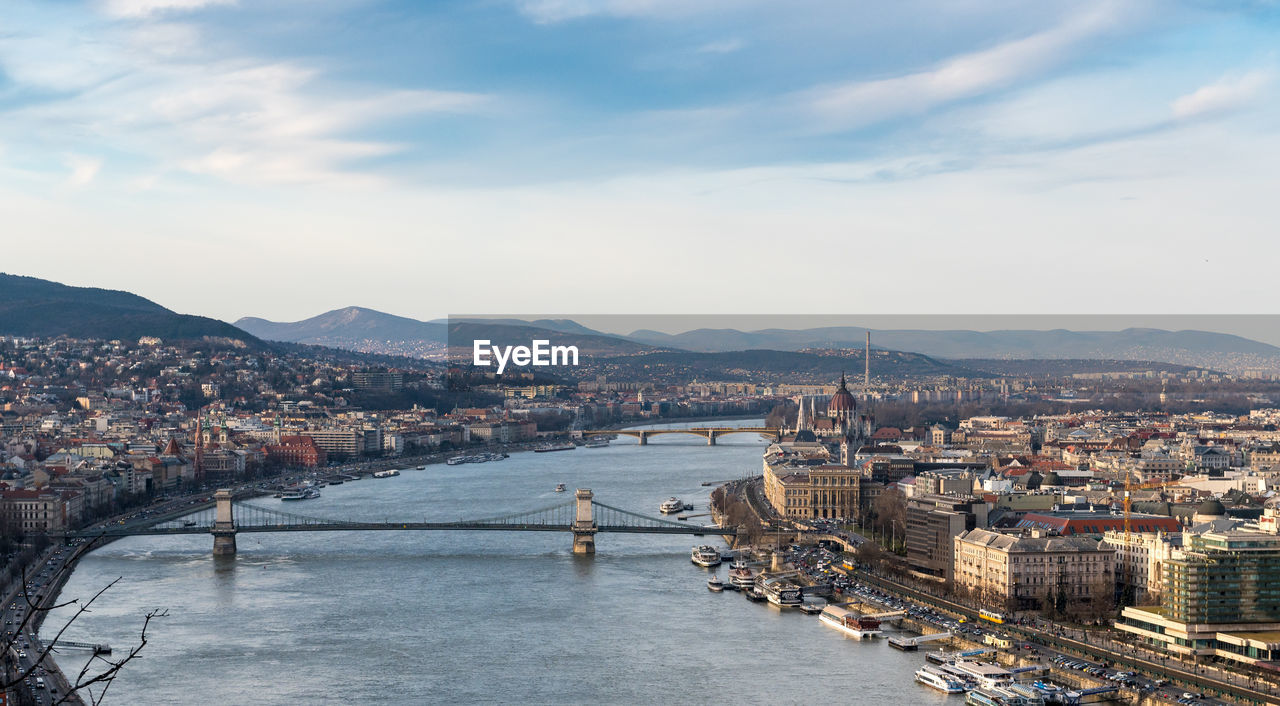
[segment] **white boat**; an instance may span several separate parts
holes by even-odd
[[[878,619],[860,616],[856,613],[837,606],[830,605],[825,607],[819,617],[820,622],[858,640],[877,637],[881,635],[880,623]]]
[[[684,503],[677,498],[673,497],[661,503],[659,510],[662,514],[672,514],[684,511],[685,507]]]
[[[450,458],[446,460],[447,465],[458,465],[467,462],[467,457],[463,456],[456,456]]]
[[[417,470],[421,471],[426,469],[426,466],[424,465],[420,465],[416,467],[416,471]]]
[[[555,492],[566,492],[566,486],[564,483],[560,483],[555,486]]]
[[[394,477],[400,475],[399,471],[394,469],[389,469],[391,470],[377,471],[372,474],[374,478],[385,478]]]
[[[927,665],[922,667],[915,672],[915,678],[917,682],[948,694],[962,693],[966,690],[964,684],[933,667]]]
[[[714,574],[708,579],[707,583],[708,589],[714,592],[722,592],[724,589],[724,585],[716,574]]]
[[[320,496],[320,492],[316,488],[310,487],[298,487],[294,486],[283,490],[281,494],[281,499],[287,501],[303,500],[316,498]]]
[[[754,586],[755,581],[757,574],[739,559],[731,564],[728,579],[730,585],[739,590],[745,590]]]
[[[605,437],[595,436],[588,440],[585,445],[586,448],[594,448],[609,447],[609,439]]]
[[[721,562],[719,551],[715,547],[708,545],[700,545],[702,546],[693,547],[691,553],[691,561],[699,566],[708,567],[718,566]]]
[[[776,580],[765,584],[764,592],[769,602],[781,608],[788,607],[799,607],[803,602],[803,595],[801,587],[780,580]]]

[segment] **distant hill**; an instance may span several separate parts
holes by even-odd
[[[1155,361],[1092,359],[1065,359],[956,359],[944,361],[968,369],[985,372],[997,377],[1061,377],[1077,374],[1100,373],[1127,373],[1151,371],[1175,374],[1184,374],[1197,368]]]
[[[331,311],[297,322],[274,322],[254,317],[242,318],[235,322],[236,326],[265,340],[326,346],[369,353],[425,358],[442,358],[448,330],[444,324],[417,320],[393,315],[366,308],[353,306]]]
[[[771,381],[780,376],[826,383],[847,372],[856,378],[864,363],[862,354],[845,356],[804,352],[765,350],[749,350],[711,353],[665,350],[619,358],[594,361],[608,367],[610,379],[671,381],[692,379],[705,380],[744,380]],[[876,375],[897,378],[914,378],[946,375],[981,378],[998,376],[965,367],[954,361],[942,361],[917,353],[893,351],[873,351],[872,367]]]
[[[533,338],[553,339],[557,345],[577,345],[583,356],[613,356],[653,350],[652,346],[600,333],[569,320],[543,319],[528,321],[513,319],[443,319],[426,322],[393,315],[362,307],[346,307],[297,322],[275,322],[248,316],[237,321],[236,326],[266,340],[327,346],[378,354],[443,359],[450,336],[468,350],[455,346],[454,354],[469,356],[472,339],[488,339],[495,345],[528,345]]]
[[[1157,329],[1132,328],[1117,331],[1019,330],[974,331],[964,330],[871,330],[873,348],[924,352],[933,357],[953,359],[1099,359],[1156,361],[1226,370],[1254,367],[1280,368],[1280,348],[1231,334],[1197,331],[1169,331]],[[778,350],[799,350],[809,348],[863,348],[868,329],[860,327],[828,327],[797,330],[769,329],[747,332],[730,329],[700,329],[672,335],[648,330],[635,331],[627,337],[648,344],[708,352],[762,348]]]
[[[244,331],[224,322],[204,317],[178,314],[138,295],[122,291],[70,286],[37,278],[0,273],[0,334],[39,337],[68,336],[80,338],[129,339],[152,336],[167,340],[199,340],[208,337],[222,338],[256,344],[260,342]]]

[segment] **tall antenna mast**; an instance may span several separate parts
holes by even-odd
[[[867,329],[866,336],[865,360],[864,381],[864,390],[869,390],[870,372],[870,350],[871,340],[870,331]]]

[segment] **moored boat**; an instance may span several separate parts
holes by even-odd
[[[708,567],[718,566],[721,562],[719,551],[715,547],[708,545],[700,545],[692,548],[691,555],[691,561],[699,566]]]
[[[709,590],[713,592],[722,592],[724,589],[724,585],[716,574],[714,574],[708,578],[707,585]]]
[[[856,613],[837,606],[828,605],[821,613],[819,620],[828,626],[838,630],[847,635],[856,639],[874,638],[881,635],[880,623],[878,619],[861,616]]]
[[[398,476],[400,475],[399,471],[394,469],[388,469],[390,470],[378,471],[375,472],[371,475],[375,478],[386,478]]]
[[[296,486],[283,489],[280,498],[285,501],[294,501],[318,498],[320,495],[320,491],[313,487],[298,487]]]
[[[756,578],[756,573],[749,568],[744,561],[739,560],[731,563],[728,579],[730,585],[740,590],[744,590],[753,586]]]
[[[535,448],[534,451],[538,453],[575,450],[577,447],[571,443],[549,444],[541,446]]]
[[[661,503],[659,510],[662,514],[672,514],[682,512],[685,508],[684,503],[677,498],[673,497]]]
[[[915,672],[915,681],[947,694],[962,693],[966,690],[963,683],[933,667],[927,665],[922,667]]]
[[[803,595],[801,587],[781,580],[775,580],[766,584],[764,588],[765,595],[769,602],[781,608],[798,607],[803,603]]]

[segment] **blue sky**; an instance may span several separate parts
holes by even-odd
[[[234,319],[245,314],[292,320],[351,303],[423,318],[454,312],[677,312],[802,312],[1029,313],[1274,311],[1270,285],[1274,260],[1280,9],[1276,2],[1048,2],[552,0],[377,2],[370,0],[48,0],[0,5],[0,192],[7,271],[139,292],[177,310]]]

